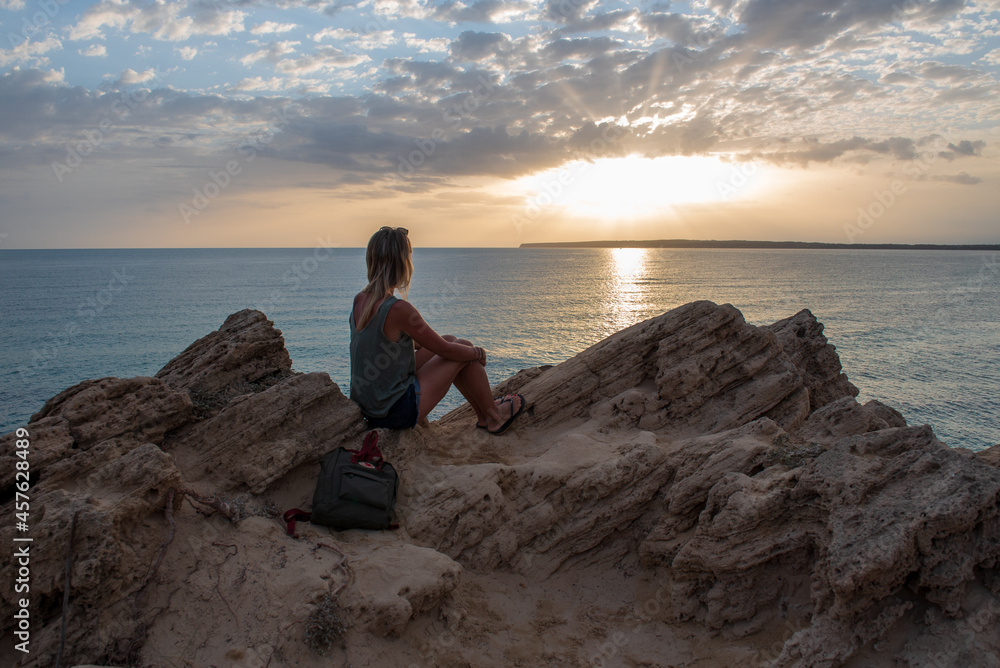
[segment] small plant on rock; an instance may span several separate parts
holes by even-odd
[[[346,626],[340,615],[340,610],[335,597],[331,594],[327,594],[311,613],[306,623],[305,635],[308,646],[320,655],[325,656],[335,643],[343,645],[343,634],[346,630]]]

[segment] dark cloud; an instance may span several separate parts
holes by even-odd
[[[479,61],[495,55],[509,46],[511,42],[510,37],[502,33],[489,33],[469,31],[464,31],[448,46],[452,57],[458,60],[469,61]]]
[[[707,113],[701,113],[690,121],[661,127],[650,133],[626,142],[626,144],[634,144],[635,150],[650,158],[664,155],[692,155],[703,154],[714,147],[721,138],[719,124]]]
[[[867,148],[878,153],[891,153],[895,158],[903,160],[914,160],[918,155],[916,148],[916,144],[913,139],[901,137],[894,137],[882,142],[868,143]]]
[[[810,162],[826,163],[840,157],[848,151],[854,151],[866,147],[868,143],[865,139],[856,136],[851,138],[832,142],[824,144],[817,139],[811,139],[806,142],[808,148],[788,155],[788,160],[806,165]]]
[[[947,147],[955,153],[964,156],[976,156],[981,155],[981,149],[986,146],[986,142],[982,140],[973,141],[963,140],[957,143],[959,144],[950,143]]]
[[[967,157],[980,156],[982,149],[986,147],[986,142],[981,140],[972,141],[968,140],[963,140],[956,143],[948,143],[947,150],[939,152],[939,156],[950,162],[958,158]]]
[[[966,86],[954,88],[949,88],[941,91],[935,96],[935,100],[941,103],[955,103],[979,101],[997,97],[998,87],[994,84],[982,86]]]
[[[543,9],[543,16],[552,21],[563,23],[572,24],[583,19],[589,10],[598,4],[596,0],[546,0]]]
[[[226,127],[272,127],[273,140],[259,152],[261,156],[323,165],[370,178],[393,173],[401,157],[420,149],[428,153],[419,168],[426,174],[444,177],[475,173],[509,177],[555,166],[598,145],[609,156],[634,152],[649,156],[703,154],[728,138],[751,136],[753,124],[775,110],[795,115],[817,103],[793,89],[776,95],[772,84],[760,83],[731,94],[739,106],[723,115],[717,114],[705,93],[714,85],[702,76],[721,62],[716,55],[672,47],[651,54],[617,49],[613,39],[583,38],[553,42],[553,57],[584,53],[590,61],[517,73],[502,84],[487,70],[463,69],[450,63],[390,60],[383,67],[395,76],[383,81],[380,91],[360,98],[345,96],[291,100],[275,98],[240,100],[156,88],[117,125],[116,132],[137,147],[145,145],[181,158],[190,147],[220,138],[230,150],[246,139],[246,132]],[[54,83],[40,71],[17,71],[0,76],[0,134],[9,146],[1,157],[4,164],[29,161],[40,165],[65,156],[65,144],[111,111],[114,96]],[[941,138],[865,138],[857,136],[833,141],[814,139],[786,142],[781,150],[757,151],[755,156],[780,164],[810,165],[869,154],[913,161],[920,147]],[[689,107],[696,109],[693,117],[657,127],[651,124],[631,128],[595,123],[599,119],[652,114],[651,109],[638,103],[657,101],[656,114],[665,119]],[[864,83],[832,76],[818,87],[829,100],[848,99],[864,90]],[[965,139],[953,142],[940,154],[950,160],[979,155],[986,144],[983,140]],[[680,53],[691,59],[680,72],[672,59]],[[532,123],[513,126],[509,119],[532,119]],[[760,67],[774,57],[753,56]],[[206,119],[216,119],[217,127],[205,129]],[[123,140],[121,157],[131,156]],[[609,128],[616,141],[606,142]]]
[[[450,88],[450,83],[462,72],[450,63],[438,62],[416,61],[400,58],[393,58],[385,60],[382,66],[385,70],[398,76],[382,80],[376,88],[387,93],[392,94],[413,90],[429,90]]]
[[[980,70],[965,67],[958,65],[946,65],[938,62],[928,61],[921,66],[920,73],[925,78],[937,81],[945,81],[951,83],[958,83],[980,78],[985,74]]]
[[[283,156],[291,157],[291,145],[293,141],[298,144],[299,152],[300,159],[323,162],[324,156],[341,155],[390,155],[407,149],[410,145],[409,137],[383,132],[374,132],[361,125],[336,123],[307,117],[291,120],[284,133],[287,138],[280,147]]]
[[[795,139],[784,127],[806,128],[853,113],[850,105],[906,93],[885,85],[934,81],[935,101],[968,106],[996,97],[996,85],[980,70],[935,61],[901,63],[885,72],[837,67],[836,53],[802,52],[824,44],[828,50],[873,47],[865,32],[900,18],[893,6],[907,0],[753,0],[737,3],[711,2],[719,16],[672,13],[668,2],[645,4],[642,9],[603,6],[594,0],[548,0],[540,9],[541,19],[526,36],[520,26],[487,25],[515,7],[528,11],[525,2],[486,0],[473,3],[447,2],[419,9],[437,21],[488,24],[459,32],[444,58],[424,60],[396,57],[362,66],[376,68],[376,82],[357,95],[238,99],[169,89],[154,82],[146,100],[116,122],[122,159],[137,157],[137,146],[175,156],[204,156],[204,145],[234,147],[255,127],[274,127],[274,139],[259,154],[278,159],[324,165],[350,173],[342,185],[365,185],[395,173],[400,157],[424,150],[420,170],[432,180],[397,184],[397,189],[430,189],[455,175],[482,174],[509,177],[555,166],[601,144],[606,155],[701,155],[737,140],[755,156],[777,163],[805,166],[839,160],[862,161],[879,157],[915,160],[924,141],[889,132],[874,137],[844,136],[837,128],[817,129],[817,138]],[[29,155],[36,164],[65,153],[64,144],[109,114],[118,91],[65,86],[39,70],[16,70],[0,77],[0,163],[13,164]],[[922,0],[904,14],[926,20],[950,15],[962,5],[956,0]],[[970,139],[933,147],[948,161],[981,154],[986,142]],[[336,13],[349,3],[279,0],[271,5]],[[295,49],[307,58],[332,47],[301,45]],[[285,54],[265,50],[257,62],[277,64]],[[268,4],[249,1],[213,3],[233,7]],[[636,126],[623,128],[607,121],[624,117]],[[724,19],[737,19],[722,31]]]
[[[355,173],[348,173],[341,176],[340,183],[348,185],[368,185],[373,183],[377,180],[369,175],[363,175]]]
[[[779,164],[796,164],[806,167],[810,162],[829,163],[850,153],[858,155],[868,152],[890,156],[897,160],[910,161],[920,158],[922,153],[918,148],[933,142],[942,141],[939,136],[924,137],[918,140],[902,137],[892,137],[886,140],[876,141],[856,136],[851,138],[826,143],[814,138],[803,140],[804,147],[792,150],[755,153],[755,157]],[[985,145],[985,142],[975,142],[975,145]],[[970,144],[968,141],[959,144]],[[972,149],[971,144],[966,149]]]
[[[745,26],[748,41],[762,47],[773,48],[811,48],[821,45],[851,29],[871,30],[886,24],[911,16],[923,19],[938,19],[958,12],[965,4],[964,0],[833,0],[750,0],[743,5],[738,17],[739,22]],[[912,10],[901,12],[911,6]]]
[[[427,166],[438,173],[462,175],[491,175],[511,178],[560,164],[559,144],[545,135],[533,135],[526,131],[515,134],[508,133],[507,128],[501,126],[493,128],[476,128],[443,143],[439,150],[427,158]]]
[[[887,84],[907,84],[918,83],[921,79],[903,71],[894,71],[881,76],[880,81]]]
[[[560,37],[565,35],[619,29],[630,19],[640,15],[639,11],[635,9],[627,10],[621,9],[589,16],[580,17],[552,33],[555,36]]]
[[[655,37],[663,37],[682,45],[688,45],[694,41],[695,32],[688,17],[674,13],[646,13],[639,18],[639,25],[645,29],[648,35]]]
[[[549,43],[540,51],[546,56],[558,62],[568,58],[590,59],[614,51],[622,46],[623,42],[607,37],[588,38],[560,38]]]

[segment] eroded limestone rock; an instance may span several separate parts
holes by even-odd
[[[14,536],[30,536],[30,592],[32,626],[31,651],[20,663],[26,667],[54,665],[59,643],[66,563],[73,517],[77,517],[72,545],[71,598],[73,607],[68,618],[65,656],[96,659],[105,653],[110,629],[127,637],[138,624],[132,606],[147,579],[153,561],[169,530],[161,515],[170,489],[180,484],[180,474],[169,456],[153,444],[134,446],[107,441],[68,461],[62,475],[49,476],[44,469],[38,483],[30,488],[30,530],[26,534],[15,531],[13,503],[4,504],[0,537],[7,545],[25,545],[13,542]],[[19,562],[9,557],[0,566],[0,577],[14,583]],[[5,608],[14,610],[16,593],[9,587],[1,595]],[[98,623],[104,630],[104,635],[97,633]]]
[[[831,402],[846,396],[855,397],[860,393],[842,371],[842,367],[834,346],[829,343],[823,332],[824,327],[807,308],[794,315],[766,327],[775,334],[784,352],[801,373],[810,398],[810,412],[820,408]]]
[[[357,405],[346,397],[325,373],[298,374],[261,392],[238,397],[216,415],[201,422],[164,446],[177,453],[178,463],[189,481],[209,480],[211,489],[261,492],[277,479],[302,463],[317,462],[321,456],[347,443],[355,448],[366,428]]]
[[[757,655],[757,666],[836,666],[874,648],[892,628],[914,633],[892,661],[913,666],[923,651],[955,662],[1000,651],[989,635],[1000,612],[1000,472],[994,447],[980,454],[944,447],[927,427],[911,428],[898,412],[873,400],[861,406],[817,320],[807,310],[767,327],[751,327],[734,307],[697,301],[623,330],[558,366],[530,368],[499,384],[495,393],[522,392],[531,406],[507,436],[495,437],[475,429],[471,409],[461,407],[427,427],[383,434],[383,450],[402,475],[396,532],[335,534],[306,525],[297,541],[264,512],[235,523],[174,500],[177,532],[158,577],[144,590],[150,567],[169,530],[164,514],[169,489],[188,486],[203,494],[248,494],[260,509],[266,499],[307,508],[321,456],[341,445],[356,447],[367,428],[358,409],[324,373],[294,374],[280,334],[261,312],[240,311],[149,378],[88,380],[55,396],[31,419],[33,532],[47,549],[32,565],[37,651],[26,666],[54,665],[70,522],[77,513],[66,664],[105,661],[143,639],[151,656],[182,657],[199,665],[262,665],[274,661],[319,662],[287,628],[300,628],[325,597],[337,589],[339,610],[355,621],[352,651],[395,652],[400,661],[429,655],[406,637],[413,620],[447,616],[449,662],[478,661],[477,633],[499,638],[507,622],[489,611],[476,623],[477,610],[447,611],[449,598],[466,576],[481,578],[500,572],[541,585],[592,568],[638,569],[665,590],[643,622],[642,655],[655,662],[659,630],[681,619],[738,638],[781,625],[791,631],[770,656]],[[0,438],[3,471],[0,541],[12,541],[14,434]],[[172,629],[191,614],[205,621],[183,638]],[[640,609],[638,597],[617,623],[630,625]],[[943,646],[935,640],[955,632],[968,642]],[[549,613],[551,624],[591,624]],[[604,656],[617,656],[610,629],[608,634]],[[4,561],[0,575],[11,579],[14,562]],[[572,663],[572,647],[552,656]]]
[[[116,437],[124,437],[137,442],[161,443],[165,434],[189,421],[193,406],[186,393],[175,391],[161,380],[147,377],[123,379],[109,377],[81,382],[50,399],[29,421],[30,425],[42,425],[45,418],[64,417],[76,449],[84,450],[101,441]]]
[[[642,432],[627,440],[601,438],[575,432],[556,442],[542,455],[519,464],[505,465],[497,463],[442,467],[438,481],[405,508],[405,526],[410,535],[480,573],[504,567],[542,574],[551,573],[573,556],[589,551],[614,532],[627,526],[641,514],[674,472],[652,433]]]
[[[155,374],[172,388],[205,394],[224,392],[231,389],[237,394],[251,390],[250,385],[270,376],[291,372],[292,363],[280,331],[259,311],[246,309],[229,316],[220,329],[196,341]]]

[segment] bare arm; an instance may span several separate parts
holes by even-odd
[[[485,361],[485,352],[480,348],[446,340],[430,327],[415,308],[408,302],[400,300],[390,308],[386,324],[386,330],[392,329],[409,335],[413,340],[416,347],[426,348],[435,354],[443,358],[458,361],[469,361],[478,360]],[[391,333],[386,331],[387,336]]]

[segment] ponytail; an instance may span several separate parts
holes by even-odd
[[[372,236],[367,246],[366,257],[368,284],[361,292],[368,296],[360,318],[355,326],[359,331],[367,325],[381,299],[398,288],[406,299],[410,280],[413,273],[412,256],[412,246],[406,230],[402,228],[383,227]]]

